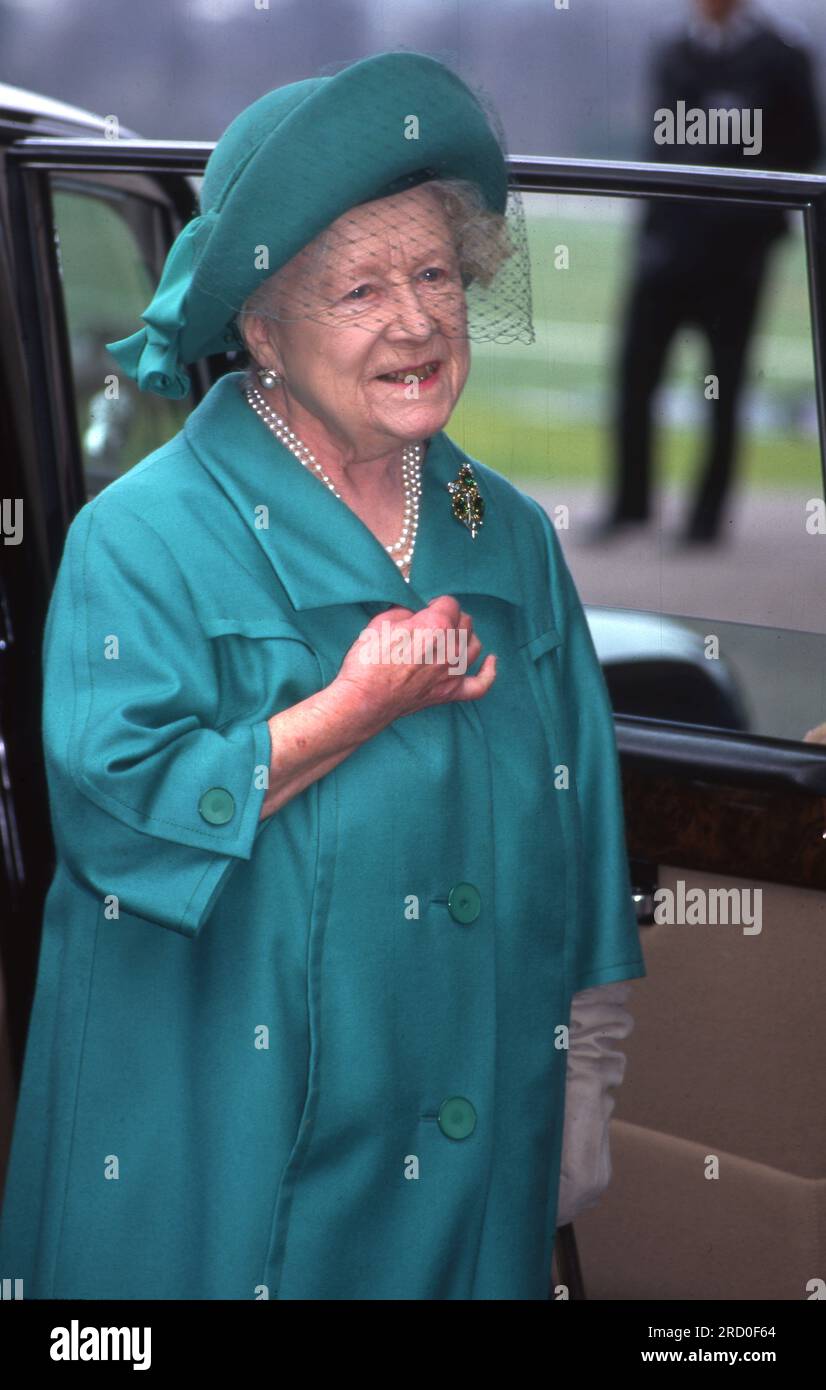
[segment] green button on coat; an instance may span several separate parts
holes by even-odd
[[[220,787],[214,787],[205,792],[199,802],[199,811],[204,820],[212,824],[219,825],[227,823],[233,816],[235,808],[234,798],[228,790]]]
[[[438,1114],[438,1122],[444,1134],[449,1137],[457,1140],[466,1138],[472,1133],[476,1125],[476,1112],[471,1102],[462,1097],[451,1097],[442,1102]]]
[[[478,917],[481,905],[481,898],[478,890],[473,884],[462,882],[452,888],[448,896],[448,909],[455,920],[462,924],[470,924]]]

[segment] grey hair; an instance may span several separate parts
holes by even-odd
[[[456,178],[428,179],[424,185],[436,193],[449,228],[458,259],[460,271],[466,288],[472,280],[487,288],[504,262],[514,251],[506,216],[488,209],[481,188],[474,181]],[[245,317],[261,313],[265,318],[272,307],[274,285],[278,275],[277,271],[252,292],[235,317],[234,324],[242,342],[247,343],[244,326]]]
[[[426,185],[437,193],[456,248],[462,275],[467,279],[477,280],[487,288],[503,263],[514,252],[505,215],[489,210],[480,187],[472,181],[455,178],[429,180]]]

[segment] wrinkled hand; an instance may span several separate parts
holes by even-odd
[[[473,630],[472,620],[453,597],[442,594],[417,613],[405,607],[393,607],[373,618],[347,653],[334,683],[343,701],[353,700],[354,714],[378,731],[397,719],[433,705],[482,698],[496,678],[496,656],[488,653],[477,675],[465,674],[481,654],[481,642]],[[389,624],[382,641],[382,624]]]

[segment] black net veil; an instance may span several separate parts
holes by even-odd
[[[534,343],[530,260],[523,197],[508,178],[505,210],[492,212],[478,183],[443,173],[436,160],[378,187],[367,200],[355,203],[321,229],[286,262],[273,268],[266,240],[238,248],[238,255],[252,257],[258,285],[242,297],[226,287],[235,278],[246,286],[250,277],[211,278],[208,265],[194,271],[200,291],[221,298],[241,350],[248,348],[243,330],[249,314],[284,323],[310,321],[332,330],[355,328],[378,335],[389,325],[409,320],[420,333],[429,320],[435,333],[484,343]],[[331,161],[347,160],[347,149],[312,148],[300,151],[308,183],[323,179]],[[462,78],[486,116],[504,161],[508,156],[501,117],[488,91]],[[293,181],[286,196],[292,217],[300,224],[302,185]],[[387,151],[398,150],[398,133],[386,133]],[[379,152],[381,130],[371,134],[371,148]],[[320,75],[332,75],[347,64],[325,66]],[[438,121],[439,111],[423,112],[423,119]]]

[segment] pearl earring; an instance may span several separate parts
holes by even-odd
[[[267,367],[261,367],[257,369],[257,374],[262,386],[266,389],[269,389],[276,385],[281,379],[279,375],[273,368]]]

